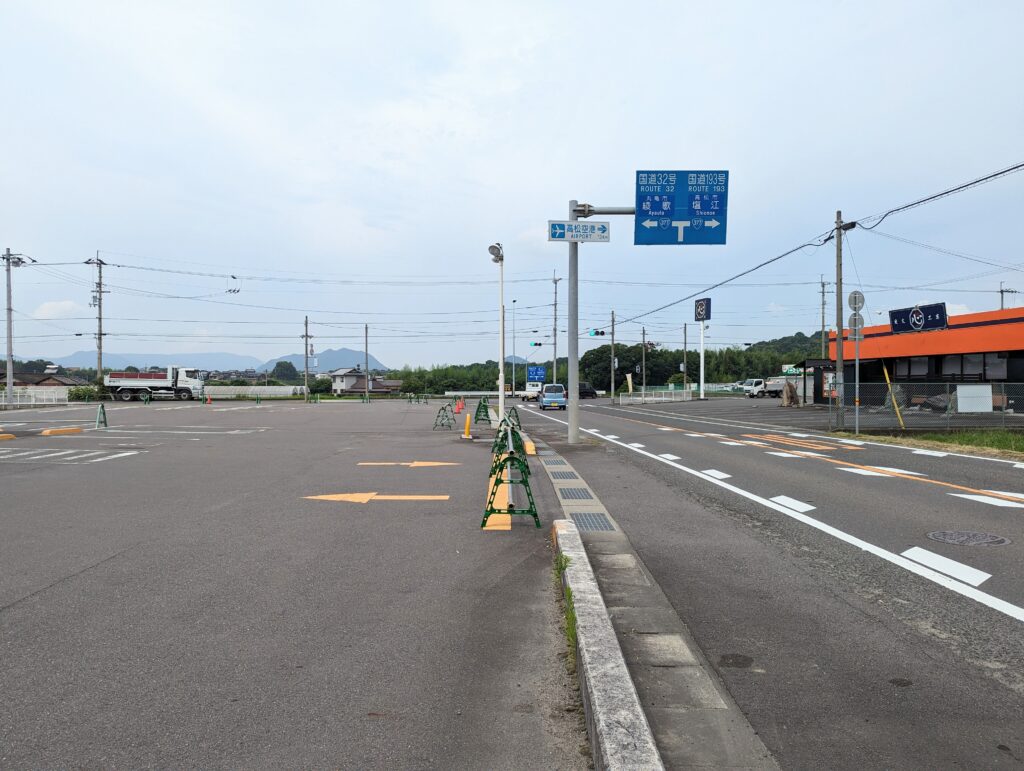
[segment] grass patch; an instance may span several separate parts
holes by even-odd
[[[973,430],[947,433],[929,433],[916,435],[922,440],[952,444],[971,447],[984,447],[1020,453],[1024,453],[1024,433],[1020,433],[1006,430]]]
[[[563,620],[562,624],[567,644],[567,654],[566,663],[567,669],[572,675],[576,670],[577,624],[572,591],[563,579],[564,573],[571,562],[571,558],[563,553],[557,553],[555,557],[554,571],[557,585],[561,587],[561,602],[563,614]]]

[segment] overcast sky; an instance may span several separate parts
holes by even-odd
[[[302,316],[308,314],[316,348],[362,348],[363,323],[370,323],[371,353],[391,367],[497,359],[497,271],[486,251],[494,240],[504,243],[509,354],[514,299],[517,355],[550,356],[554,276],[567,276],[567,247],[546,241],[546,220],[566,218],[569,198],[601,206],[632,206],[637,169],[729,169],[730,177],[727,246],[633,246],[633,217],[612,217],[612,242],[580,248],[580,327],[584,330],[668,304],[828,231],[839,208],[847,219],[866,217],[1024,160],[1023,3],[1017,2],[464,2],[31,2],[0,4],[3,56],[0,68],[0,244],[40,262],[14,271],[15,354],[52,357],[94,348],[95,311],[88,306],[96,269],[81,263],[100,252],[111,293],[104,298],[109,352],[228,351],[267,358],[301,351]],[[999,282],[1024,291],[1019,269],[1004,269],[884,237],[881,232],[1004,265],[1024,263],[1015,228],[1024,202],[1024,173],[886,219],[876,232],[849,232],[845,287],[864,287],[869,323],[890,308],[945,300],[951,313],[999,308]],[[709,343],[731,346],[820,328],[820,276],[834,280],[834,244],[802,251],[714,292]],[[644,319],[650,339],[679,348],[694,305],[691,299]],[[559,330],[566,330],[566,284],[558,283]],[[639,341],[639,321],[619,326],[618,340]],[[835,324],[834,294],[828,297],[828,324]]]

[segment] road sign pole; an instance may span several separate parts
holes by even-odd
[[[614,403],[615,389],[615,313],[613,309],[611,312],[611,333],[610,370],[610,386],[609,393],[613,404]]]
[[[579,244],[573,240],[569,245],[568,286],[568,345],[567,349],[568,387],[568,444],[579,444],[578,345],[578,256]],[[569,219],[574,222],[578,219],[576,211],[578,203],[575,199],[569,201]]]
[[[699,321],[700,333],[700,344],[699,367],[699,397],[702,401],[705,397],[705,321]]]
[[[836,215],[836,224],[834,234],[836,245],[836,350],[835,379],[834,379],[838,408],[836,424],[836,430],[844,430],[845,422],[843,337],[844,326],[843,321],[842,250],[843,224],[841,211],[837,210]]]
[[[861,335],[858,329],[858,333],[855,339],[855,433],[859,435],[860,387],[860,358],[859,351]]]

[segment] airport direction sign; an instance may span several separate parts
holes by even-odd
[[[599,221],[558,221],[548,220],[548,241],[579,242],[610,242],[610,223]]]
[[[634,230],[634,245],[724,245],[726,241],[728,189],[729,172],[725,170],[707,171],[646,171],[636,171],[636,208]]]

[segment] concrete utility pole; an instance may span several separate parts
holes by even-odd
[[[615,313],[613,309],[611,312],[611,335],[610,370],[610,386],[609,395],[614,403],[615,389]]]
[[[836,326],[837,330],[836,343],[835,386],[838,404],[836,428],[841,431],[845,426],[844,411],[845,407],[844,390],[844,374],[843,341],[844,324],[843,317],[844,301],[842,283],[842,242],[844,227],[841,211],[837,209],[836,216],[835,236],[836,246]]]
[[[557,296],[557,285],[561,278],[555,277],[553,272],[554,295],[553,330],[553,350],[552,373],[552,384],[557,383],[557,319],[558,315],[557,310],[558,305]],[[574,244],[570,244],[571,249]]]
[[[365,367],[364,386],[364,394],[366,402],[369,403],[370,389],[370,374],[368,360],[368,324],[364,324],[364,363]]]
[[[826,292],[826,283],[823,278],[823,274],[820,274],[821,290],[821,359],[825,358],[827,351],[827,343],[825,334]]]
[[[516,316],[516,299],[512,299],[513,318],[512,357],[512,396],[514,400],[516,389],[516,376],[515,372],[516,358],[516,324],[515,320]]]
[[[95,258],[85,263],[97,266],[97,279],[93,302],[97,310],[97,329],[96,336],[97,358],[97,381],[100,386],[103,382],[103,366],[102,362],[103,340],[103,302],[102,298],[104,293],[103,284],[102,269],[105,264],[99,257],[99,250],[97,250]]]
[[[304,375],[305,397],[305,402],[308,403],[310,399],[309,392],[308,378],[309,374],[309,366],[310,340],[308,316],[304,318],[304,333],[302,337],[304,344]]]
[[[1004,300],[1005,294],[1014,294],[1018,293],[1018,290],[1007,288],[1003,289],[1003,281],[1000,281],[1000,287],[999,291],[1000,295],[1000,310],[1005,310],[1005,305]]]
[[[684,391],[688,390],[688,375],[687,360],[688,338],[688,323],[684,323],[684,339],[683,362],[684,386]]]
[[[646,367],[646,351],[647,347],[646,338],[646,331],[645,327],[642,327],[642,349],[641,353],[642,357],[642,403],[645,403],[646,395],[646,376],[647,372]]]
[[[13,403],[13,390],[14,386],[13,359],[12,281],[11,270],[13,265],[21,266],[22,262],[16,255],[12,254],[10,248],[7,248],[2,256],[5,262],[6,282],[6,340],[7,344],[6,353],[6,401],[8,406]]]

